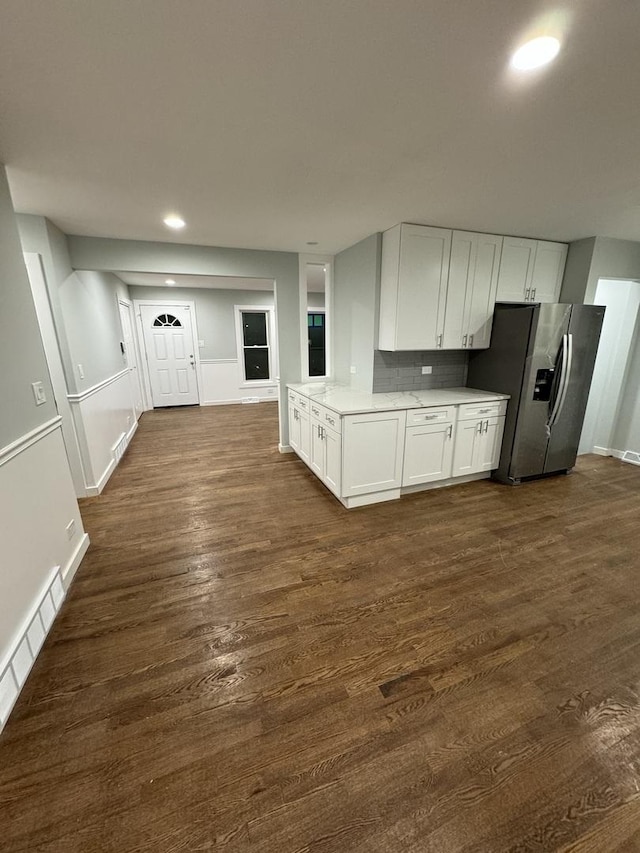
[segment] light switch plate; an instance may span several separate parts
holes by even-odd
[[[43,384],[41,381],[32,383],[32,388],[34,396],[36,406],[39,406],[45,403],[47,399]]]
[[[350,373],[353,375],[357,374],[356,373],[356,368],[355,366],[351,366],[350,369]]]
[[[198,344],[200,348],[205,347],[205,342],[204,340],[200,340],[199,339]]]
[[[432,366],[422,366],[421,371],[423,376],[424,375],[432,374]]]
[[[79,363],[77,366],[78,373],[80,379],[84,379],[84,374],[83,365]]]

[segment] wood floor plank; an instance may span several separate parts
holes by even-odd
[[[92,544],[0,741],[0,847],[4,853],[163,853],[214,851],[230,853],[454,853],[557,850],[596,853],[640,849],[640,469],[606,457],[581,457],[573,474],[511,488],[485,481],[409,496],[399,501],[346,511],[295,456],[278,454],[276,407],[259,405],[149,411],[143,416],[133,442],[100,497],[83,500],[81,510]]]

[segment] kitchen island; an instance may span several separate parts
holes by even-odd
[[[396,499],[408,492],[451,485],[489,477],[499,462],[508,395],[464,387],[384,393],[368,393],[333,383],[288,384],[288,406],[290,447],[347,508]]]

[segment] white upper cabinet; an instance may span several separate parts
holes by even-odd
[[[566,244],[542,241],[538,240],[531,284],[530,300],[534,302],[557,302],[561,287],[568,249]]]
[[[497,301],[528,302],[556,302],[559,295],[568,248],[566,244],[542,241],[505,237],[503,243],[502,257],[498,282]]]
[[[505,237],[503,241],[502,255],[499,274],[497,296],[497,301],[511,301],[520,302],[528,300],[530,292],[537,244],[535,240]]]
[[[379,346],[381,350],[393,350],[480,349],[489,347],[495,301],[530,302],[554,302],[558,299],[568,248],[565,244],[471,232],[457,231],[403,223],[383,233],[382,248]]]
[[[383,233],[379,342],[379,348],[385,350],[432,350],[442,346],[444,331],[444,320],[452,234],[450,230],[415,225],[401,224]]]
[[[492,319],[496,296],[503,237],[469,232],[453,231],[443,341],[443,349],[481,349],[489,346]]]

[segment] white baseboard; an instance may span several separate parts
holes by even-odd
[[[292,447],[289,445],[283,445],[279,443],[278,445],[278,449],[281,454],[290,453],[294,452]]]
[[[84,533],[65,567],[53,567],[33,606],[17,632],[9,652],[0,663],[0,733],[6,723],[57,615],[76,572],[89,546],[89,535]]]
[[[135,420],[132,426],[127,433],[122,433],[111,449],[112,457],[107,467],[95,485],[86,487],[87,496],[92,497],[100,495],[104,489],[113,472],[119,463],[128,447],[130,442],[138,427],[138,422]]]
[[[249,402],[261,403],[278,402],[276,398],[267,397],[269,398],[253,398],[250,400],[247,398],[238,398],[218,400],[209,400],[201,401],[200,406],[216,406],[238,404],[245,404]]]
[[[60,567],[55,567],[51,572],[34,606],[18,631],[11,651],[0,664],[0,732],[4,727],[33,666],[40,650],[65,597],[68,586],[63,581]],[[88,537],[85,533],[83,541],[87,540],[82,555],[88,546]]]
[[[82,560],[87,551],[90,544],[90,540],[88,534],[84,533],[66,566],[61,570],[61,577],[66,591],[69,588],[73,579]]]

